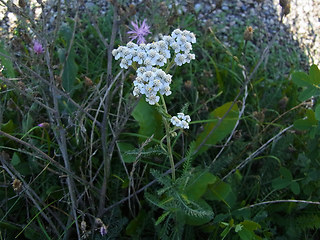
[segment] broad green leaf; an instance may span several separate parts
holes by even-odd
[[[294,122],[294,127],[299,130],[303,131],[304,130],[308,130],[312,128],[317,127],[318,123],[318,121],[316,119],[315,114],[312,109],[307,109],[306,114],[306,118],[302,119],[299,119]]]
[[[218,178],[214,184],[212,184],[208,185],[208,190],[205,195],[204,198],[210,200],[215,200],[222,201],[229,206],[227,199],[232,193],[232,190],[230,185],[229,184],[224,182],[219,179]]]
[[[134,110],[132,114],[134,118],[139,124],[140,128],[139,130],[139,134],[140,134],[147,137],[146,138],[139,138],[140,142],[144,141],[148,138],[152,136],[154,133],[154,138],[157,139],[161,139],[163,135],[162,122],[162,118],[161,116],[154,106],[149,105],[145,100],[144,98],[141,98],[138,104]]]
[[[312,96],[316,96],[320,95],[320,86],[319,88],[320,80],[320,72],[317,66],[313,64],[310,68],[309,75],[303,72],[294,72],[292,75],[292,79],[294,83],[303,88],[301,93],[299,95],[299,99],[300,101],[304,101],[312,97]]]
[[[61,63],[64,63],[64,67],[62,77],[62,85],[65,91],[69,92],[69,93],[74,89],[75,83],[76,78],[78,70],[78,67],[75,61],[75,54],[73,48],[71,50],[66,60],[66,49],[59,48],[58,51],[59,58]]]
[[[72,36],[72,29],[67,25],[63,25],[59,33],[62,40],[64,44],[64,48],[59,48],[58,50],[58,54],[60,62],[64,67],[62,77],[62,85],[65,90],[70,93],[74,88],[75,84],[76,77],[78,70],[78,66],[75,61],[75,54],[73,46],[72,45],[69,53],[67,53],[67,49],[68,51]]]
[[[294,72],[292,75],[292,79],[294,83],[300,87],[306,86],[310,86],[312,85],[309,79],[309,78],[308,74],[307,74],[303,72]]]
[[[293,178],[291,172],[287,168],[283,167],[282,166],[279,170],[284,179],[288,179],[290,182]]]
[[[313,83],[318,86],[320,83],[320,71],[316,65],[314,64],[310,67],[309,74],[310,79],[312,82]]]
[[[242,230],[238,232],[238,234],[241,240],[254,240],[255,238],[255,234],[251,231],[245,228],[242,229]]]
[[[243,227],[241,231],[238,232],[239,236],[242,240],[258,240],[262,239],[262,238],[258,236],[253,232],[256,230],[261,228],[261,226],[259,224],[249,220],[246,220],[240,223]]]
[[[205,143],[200,149],[198,153],[202,153],[206,151],[210,146],[214,145],[225,138],[233,129],[235,125],[238,118],[238,107],[235,103],[230,111],[222,121],[218,127],[216,127],[219,120],[224,116],[231,106],[233,102],[229,102],[216,109],[209,114],[209,119],[217,121],[215,121],[208,123],[204,126],[204,131],[197,137],[196,142],[196,147],[200,146],[204,140]]]
[[[274,190],[279,190],[285,188],[291,184],[291,180],[285,178],[279,177],[273,180],[272,181],[272,186]]]
[[[300,185],[295,181],[293,181],[290,186],[291,191],[295,194],[298,195],[300,192]]]
[[[136,157],[134,154],[127,154],[126,152],[130,151],[135,149],[135,147],[131,144],[123,142],[119,142],[116,144],[118,144],[120,151],[122,157],[124,162],[129,163],[131,163],[135,161]]]
[[[261,228],[261,226],[257,223],[249,220],[245,220],[242,222],[240,223],[244,226],[243,227],[251,231],[253,231]]]
[[[2,125],[0,129],[4,132],[8,133],[10,134],[14,132],[15,128],[15,126],[12,120],[10,119],[7,123],[3,124]]]
[[[188,186],[186,189],[186,193],[189,199],[196,200],[202,197],[202,195],[206,192],[208,184],[213,184],[217,179],[218,178],[208,172],[201,172],[197,174],[188,182]]]
[[[15,151],[12,157],[11,162],[11,163],[14,167],[18,165],[21,161],[20,158],[16,152]]]
[[[5,55],[9,57],[6,57],[2,55],[0,55],[0,63],[4,68],[2,73],[7,77],[10,78],[14,78],[15,76],[12,60],[11,62],[10,57],[9,51],[8,53],[6,50],[3,42],[1,42],[0,45],[0,53],[4,54]]]

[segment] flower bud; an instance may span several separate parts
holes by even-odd
[[[284,96],[278,103],[279,107],[281,110],[285,110],[287,106],[288,100],[289,100],[287,96]]]
[[[54,76],[56,83],[57,86],[61,86],[62,84],[62,78],[58,75],[54,75]]]
[[[84,232],[82,233],[86,232],[86,229],[87,225],[85,221],[83,219],[80,226],[82,232]]]
[[[87,87],[91,87],[93,84],[93,82],[89,77],[85,76],[84,77],[84,82]]]
[[[191,89],[192,87],[192,81],[188,80],[184,82],[184,87],[187,89]]]
[[[171,137],[176,137],[177,135],[177,133],[175,132],[171,132]]]
[[[290,12],[290,6],[291,8],[290,3],[288,3],[285,7],[284,9],[283,7],[283,13],[285,16],[289,14]]]
[[[252,27],[250,26],[248,26],[245,31],[244,34],[244,40],[247,41],[252,41],[253,37],[253,33],[254,31]]]
[[[46,122],[44,122],[37,125],[41,128],[46,128],[46,129],[50,127],[50,124]]]
[[[22,188],[22,183],[19,179],[15,178],[12,184],[12,186],[15,192],[21,192]]]

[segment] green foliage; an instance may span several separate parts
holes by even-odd
[[[0,65],[4,67],[3,72],[6,77],[10,78],[14,78],[15,76],[14,67],[13,69],[13,64],[10,58],[11,58],[10,53],[5,49],[5,45],[4,42],[0,42],[0,53],[4,54],[2,55],[0,55]]]
[[[302,215],[297,217],[296,224],[296,226],[297,228],[303,230],[301,231],[306,231],[312,229],[319,229],[320,227],[320,215],[318,214],[314,214],[310,213],[308,214]]]
[[[317,66],[313,64],[310,68],[309,75],[303,72],[294,72],[292,75],[292,81],[300,87],[302,87],[302,90],[299,96],[299,101],[304,101],[312,97],[313,96],[315,97],[320,95],[320,72]]]
[[[15,167],[21,163],[21,162],[20,158],[16,152],[15,152],[12,157],[11,162],[11,164]]]
[[[299,130],[307,130],[316,129],[318,125],[318,122],[315,116],[315,114],[313,110],[311,109],[307,109],[306,112],[306,118],[296,120],[294,123],[295,128]]]
[[[205,172],[201,172],[197,174],[194,174],[190,180],[189,179],[188,185],[186,188],[186,195],[190,198],[194,200],[196,200],[203,196],[207,189],[209,184],[214,184],[217,180],[217,178],[213,175],[211,173]]]
[[[238,108],[236,104],[229,102],[211,112],[209,119],[211,122],[206,124],[202,133],[197,137],[196,142],[197,147],[204,143],[204,145],[200,147],[199,153],[203,153],[205,151],[211,146],[217,143],[225,138],[233,129],[236,122],[238,118]],[[219,119],[222,119],[221,123],[217,126]]]
[[[241,227],[237,233],[238,233],[240,238],[243,240],[261,240],[262,238],[257,235],[256,235],[254,231],[261,228],[261,227],[258,223],[248,220],[246,220],[240,223]]]
[[[128,143],[121,142],[117,143],[120,150],[120,154],[121,154],[124,161],[124,162],[129,163],[131,163],[135,161],[136,159],[137,158],[133,155],[129,155],[128,153],[130,150],[134,150],[135,148],[132,144]]]
[[[287,169],[283,167],[282,166],[279,170],[281,174],[281,176],[277,178],[272,181],[272,186],[274,189],[275,190],[279,190],[285,188],[290,187],[290,188],[294,194],[298,195],[300,192],[300,188],[299,184],[295,181],[293,179],[291,172]]]
[[[161,116],[157,110],[146,102],[144,98],[141,98],[138,104],[132,113],[132,115],[139,124],[140,128],[138,133],[143,136],[145,136],[145,138],[140,138],[140,142],[144,141],[145,139],[151,137],[153,134],[155,139],[160,139],[163,135]]]
[[[60,62],[63,67],[62,82],[63,89],[70,93],[70,92],[74,91],[75,86],[77,73],[78,71],[78,67],[75,61],[75,53],[73,45],[69,45],[72,44],[72,29],[67,25],[63,25],[60,30],[61,40],[63,44],[63,47],[58,49],[58,54]]]
[[[146,218],[148,217],[147,213],[143,210],[141,210],[138,215],[137,217],[130,221],[126,228],[126,234],[132,237],[137,237],[141,235],[143,229],[146,222]]]
[[[299,95],[299,101],[306,101],[312,97],[316,97],[320,95],[320,71],[316,65],[312,65],[310,68],[309,75],[303,72],[294,72],[292,75],[292,80],[297,86],[303,88]],[[315,112],[311,109],[306,109],[306,118],[299,119],[294,122],[294,126],[299,130],[308,130],[310,133],[310,137],[313,138],[317,132],[320,118],[320,105],[318,104],[315,109]]]
[[[0,129],[5,132],[10,134],[14,133],[16,127],[13,121],[11,119],[6,123],[2,124],[1,128]]]
[[[219,14],[221,25],[204,27],[197,12],[180,15],[180,5],[165,9],[165,1],[127,6],[126,1],[118,1],[116,8],[111,3],[105,15],[94,9],[79,12],[77,24],[72,20],[74,13],[58,18],[56,29],[46,35],[51,67],[46,66],[47,55],[31,53],[33,37],[41,40],[42,27],[36,19],[33,24],[20,15],[14,39],[7,46],[4,39],[0,45],[0,60],[4,68],[1,77],[12,82],[13,86],[6,86],[0,81],[0,130],[12,137],[0,136],[1,181],[0,196],[0,239],[13,239],[23,230],[19,237],[29,239],[78,238],[72,209],[74,203],[81,239],[239,239],[244,240],[267,239],[315,239],[319,235],[320,215],[318,207],[320,196],[320,136],[319,132],[320,110],[320,73],[317,66],[312,65],[308,75],[300,70],[304,68],[299,51],[292,45],[275,44],[270,46],[267,56],[259,66],[261,53],[268,44],[260,28],[255,30],[253,41],[244,42],[242,27],[232,27],[225,33],[226,12]],[[116,47],[127,43],[128,24],[135,19],[139,21],[146,18],[153,33],[147,37],[149,41],[176,28],[186,29],[196,33],[197,41],[192,51],[196,54],[196,60],[180,67],[174,65],[169,72],[173,77],[171,86],[172,95],[165,97],[168,113],[159,106],[150,106],[142,96],[136,106],[132,93],[132,80],[136,77],[133,68],[120,70],[119,63],[110,58],[113,39]],[[164,125],[178,112],[190,114],[192,121],[188,130]],[[235,102],[235,97],[243,90],[246,77],[250,77],[247,98],[242,92]],[[170,151],[176,168],[174,181],[168,170],[172,170]],[[273,137],[292,123],[293,128],[273,140]],[[101,221],[109,232],[104,237],[99,233]],[[75,181],[73,191],[76,201],[70,197],[71,180]],[[260,21],[256,15],[254,19],[246,19],[249,25]],[[245,103],[245,110],[239,120],[239,107]],[[308,200],[308,202],[284,202],[293,199]],[[113,27],[114,9],[118,14]],[[56,82],[51,83],[51,72]],[[315,107],[308,102],[312,97]],[[232,132],[238,120],[237,130]],[[38,127],[45,122],[47,127]],[[251,75],[256,66],[258,71]],[[170,138],[171,149],[167,146]],[[236,168],[245,163],[243,168]]]
[[[164,186],[157,191],[158,197],[150,194],[146,194],[146,198],[154,205],[164,210],[164,212],[156,221],[157,225],[161,224],[166,219],[173,219],[175,222],[182,221],[189,225],[195,226],[202,225],[212,220],[213,216],[213,212],[211,207],[202,197],[206,191],[209,184],[216,182],[216,177],[208,172],[198,172],[191,174],[184,174],[173,183],[168,177],[162,175],[154,170],[150,173]],[[157,198],[163,199],[160,202]]]
[[[224,202],[229,208],[231,206],[228,204],[232,204],[232,197],[233,199],[232,193],[232,189],[230,185],[230,184],[224,182],[219,179],[216,180],[215,183],[209,184],[206,193],[205,198],[209,200],[215,200]]]

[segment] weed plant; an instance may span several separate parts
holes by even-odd
[[[19,1],[19,5],[2,1],[19,19],[11,37],[4,35],[0,48],[1,73],[0,80],[0,187],[0,239],[280,239],[318,239],[320,223],[319,133],[320,107],[316,99],[320,94],[320,70],[313,64],[306,74],[304,63],[294,46],[282,45],[276,39],[285,32],[280,31],[268,40],[261,38],[262,31],[246,26],[230,30],[228,44],[222,41],[215,26],[203,25],[191,3],[189,13],[181,14],[179,7],[168,1],[143,1],[135,6],[124,1],[108,1],[108,12],[102,16],[97,8],[88,8],[80,1],[76,1],[74,7],[61,11],[61,2],[57,1],[57,17],[46,11],[36,20],[31,9],[35,7],[44,10],[45,4],[38,0],[38,5],[30,6],[24,1]],[[192,45],[193,60],[180,66],[171,50],[171,60],[158,67],[171,76],[170,89],[149,96],[134,88],[140,63],[125,64],[114,58],[115,50],[129,42],[129,28],[134,22],[139,28],[144,18],[151,33],[142,35],[147,44],[155,44],[176,29],[187,30],[196,35],[196,41]],[[285,10],[285,1],[281,1]]]

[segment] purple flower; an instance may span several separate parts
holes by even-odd
[[[103,236],[107,234],[107,226],[106,226],[103,224],[100,229],[100,234]]]
[[[49,128],[50,124],[46,122],[44,122],[37,125],[37,126],[41,128]]]
[[[145,18],[142,23],[141,25],[140,23],[140,28],[137,21],[135,22],[131,21],[131,26],[132,24],[133,28],[128,28],[132,31],[128,31],[127,34],[131,34],[132,35],[128,37],[132,40],[138,39],[137,40],[137,44],[145,43],[146,41],[144,37],[145,36],[151,33],[149,30],[150,27],[147,25],[146,20]]]
[[[40,54],[44,52],[43,46],[42,45],[39,41],[35,40],[33,42],[34,44],[33,49],[36,54]]]

